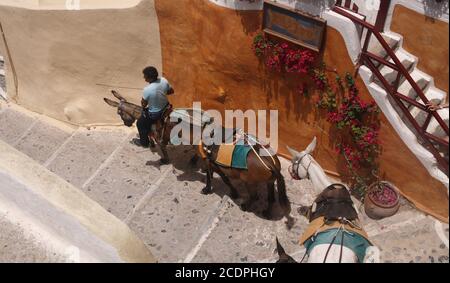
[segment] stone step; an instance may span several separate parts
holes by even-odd
[[[413,69],[417,61],[416,59],[406,52],[401,49],[396,52],[397,57],[406,69],[407,70],[411,72]],[[380,71],[381,75],[385,78],[390,85],[393,85],[397,77],[398,72],[394,70],[387,66],[383,65],[382,67],[381,65]],[[403,83],[405,79],[402,75],[399,82],[399,84]],[[374,76],[375,81],[381,85],[381,83],[376,76],[375,78]],[[391,59],[390,58],[389,62],[393,63],[395,62]]]
[[[435,118],[433,117],[427,129],[427,132],[441,138],[448,138],[448,136]],[[448,109],[442,109],[437,111],[447,126],[448,128],[449,124],[449,113]]]
[[[119,219],[124,220],[132,214],[133,210],[138,204],[139,200],[146,194],[152,185],[163,175],[167,168],[167,166],[162,167],[146,165],[147,164],[158,164],[159,155],[150,151],[125,142],[116,152],[90,182],[85,184],[82,189],[88,196],[96,201]]]
[[[4,111],[0,112],[0,139],[9,144],[14,146],[23,135],[29,128],[35,122],[36,118],[14,110],[8,107],[5,107]]]
[[[69,130],[64,130],[59,127],[53,126],[50,124],[43,121],[38,121],[34,125],[25,135],[21,137],[19,141],[14,145],[16,149],[27,155],[36,161],[43,165],[51,156],[73,133]]]
[[[94,174],[101,165],[119,145],[122,140],[129,134],[123,130],[117,129],[99,129],[92,131],[82,128],[80,128],[72,135],[70,140],[61,147],[55,156],[50,157],[51,160],[47,161],[46,166],[49,170],[55,173],[73,185],[79,188]]]
[[[31,234],[19,223],[15,223],[8,219],[6,215],[0,214],[0,245],[1,249],[0,256],[0,263],[30,263],[34,262],[47,263],[62,263],[69,262],[67,255],[60,251],[56,250],[52,250],[46,245],[42,243],[42,240]]]
[[[388,263],[413,263],[411,262],[420,263],[449,263],[448,254],[449,256],[448,248],[442,241],[435,230],[434,221],[428,218],[424,218],[410,225],[406,225],[400,229],[392,230],[387,233],[383,233],[371,238],[371,241],[379,247],[381,251],[381,262]]]
[[[4,142],[0,140],[0,217],[5,216],[8,222],[18,223],[22,227],[27,238],[31,243],[16,243],[10,248],[26,248],[29,255],[22,259],[31,262],[42,260],[48,260],[78,262],[155,262],[154,258],[144,245],[126,225],[108,212],[78,189],[47,169],[43,166]],[[40,252],[52,252],[53,256],[47,259]],[[0,260],[6,247],[0,245]],[[17,231],[16,240],[21,241],[21,231]],[[0,242],[5,234],[5,230],[0,230]],[[20,250],[13,253],[20,256],[24,251]],[[6,241],[10,241],[11,237],[6,236]],[[37,258],[30,258],[34,254]],[[0,225],[4,226],[1,220]]]
[[[0,69],[0,76],[3,76],[4,78],[5,74],[5,70],[4,69]]]
[[[271,259],[263,262],[274,262],[277,260],[273,260],[276,244],[275,240],[277,236],[285,249],[297,259],[300,260],[304,253],[303,247],[299,245],[299,238],[305,230],[308,225],[307,219],[297,213],[297,209],[303,205],[309,205],[315,200],[315,193],[311,182],[308,180],[297,181],[289,177],[288,169],[291,162],[281,158],[282,169],[282,173],[285,178],[287,193],[289,199],[291,203],[291,215],[294,220],[294,224],[290,231],[287,227],[279,206],[277,201],[272,212],[273,216],[273,220],[268,220],[261,216],[261,212],[267,207],[267,191],[263,185],[253,187],[257,190],[259,199],[250,208],[249,212],[243,212],[239,206],[233,201],[229,201],[228,208],[218,217],[218,221],[213,230],[209,233],[194,257],[191,262],[218,262],[222,261],[238,263],[247,262],[261,262],[261,259]]]
[[[372,36],[369,43],[368,50],[369,52],[378,56],[385,59],[389,57],[386,51],[374,35],[372,35]],[[383,33],[382,36],[386,41],[390,47],[395,52],[398,48],[399,47],[401,42],[401,38],[392,34],[388,33]]]
[[[446,97],[446,93],[434,87],[430,87],[424,94],[430,101],[439,105],[440,104],[444,101]],[[412,106],[410,106],[410,112],[411,114],[419,124],[419,125],[423,125],[426,120],[428,116],[428,112],[423,111],[420,109],[416,107]],[[416,99],[419,103],[423,104],[422,100],[418,96]]]
[[[431,77],[417,69],[414,69],[410,74],[412,78],[416,83],[422,91],[424,91],[432,84],[433,80]],[[418,95],[411,85],[408,80],[405,79],[403,83],[399,86],[398,91],[399,93],[404,95],[407,96],[412,99],[417,99]]]
[[[277,236],[285,249],[291,253],[298,251],[303,248],[299,244],[299,238],[308,226],[308,221],[293,210],[293,215],[296,221],[292,229],[288,230],[285,223],[279,219],[272,221],[264,219],[260,216],[261,209],[255,208],[255,212],[243,212],[235,203],[229,203],[229,207],[221,216],[217,225],[207,238],[191,262],[203,263],[206,262],[219,262],[223,261],[232,263],[257,262],[265,258],[273,257],[276,246],[275,240]],[[260,206],[265,206],[265,201],[259,201]],[[260,217],[254,217],[255,214]]]
[[[202,195],[201,191],[204,186],[205,176],[196,170],[182,169],[187,163],[189,159],[185,158],[176,162],[168,167],[164,166],[160,170],[164,173],[161,179],[153,180],[147,195],[127,218],[126,222],[135,233],[144,241],[160,262],[182,262],[186,260],[199,243],[204,233],[213,225],[216,215],[223,208],[222,198],[229,192],[222,181],[217,178],[213,180],[214,193],[210,195]]]

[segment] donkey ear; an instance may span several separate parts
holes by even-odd
[[[288,150],[292,156],[294,158],[298,157],[300,154],[299,152],[293,149],[288,146],[286,146]]]
[[[119,105],[119,103],[115,101],[113,101],[107,98],[104,98],[104,101],[109,105],[113,107],[118,107]]]
[[[115,97],[121,101],[126,102],[126,99],[117,92],[118,91],[112,90],[111,92],[113,95]]]
[[[305,151],[306,152],[309,154],[313,152],[316,147],[317,143],[317,139],[315,136],[313,140],[311,143],[312,144],[309,144]]]
[[[276,242],[278,255],[281,257],[285,256],[286,254],[285,250],[284,249],[279,242],[278,238],[276,236]]]

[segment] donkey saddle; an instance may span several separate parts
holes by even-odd
[[[173,107],[172,104],[168,104],[166,108],[164,109],[162,114],[161,115],[160,119],[153,124],[151,134],[158,139],[162,139],[163,132],[163,128],[166,121],[169,116],[172,112],[173,111]]]
[[[320,217],[324,217],[326,222],[333,221],[338,221],[344,218],[350,221],[356,220],[358,216],[356,209],[355,209],[349,193],[345,186],[341,184],[332,184],[323,191],[316,199],[310,214],[310,222]]]

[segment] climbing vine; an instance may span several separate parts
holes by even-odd
[[[284,71],[288,73],[303,74],[307,74],[311,69],[316,59],[314,55],[315,54],[308,50],[295,49],[286,43],[275,43],[266,39],[263,35],[258,35],[254,38],[253,49],[257,57],[265,58],[265,63],[268,69],[272,71],[277,71],[279,72]]]
[[[379,127],[376,121],[379,110],[374,102],[369,103],[361,99],[354,78],[348,72],[343,78],[335,73],[334,80],[330,80],[331,73],[323,62],[318,66],[316,57],[313,52],[292,47],[286,43],[275,43],[261,35],[254,37],[253,48],[255,55],[259,57],[270,71],[297,74],[312,84],[315,91],[309,91],[308,83],[304,82],[298,86],[298,94],[309,97],[314,92],[314,101],[317,108],[326,111],[326,120],[332,124],[337,133],[336,146],[336,152],[345,157],[348,169],[354,176],[357,187],[363,187],[364,179],[355,172],[363,168],[375,168],[380,145],[379,138]]]

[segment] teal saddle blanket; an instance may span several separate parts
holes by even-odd
[[[330,229],[317,234],[317,236],[314,236],[307,240],[304,244],[308,254],[316,246],[322,244],[330,244],[333,240],[334,236],[337,235],[333,243],[337,245],[341,245],[342,241],[342,233],[344,233],[344,246],[352,250],[356,255],[360,264],[363,262],[366,252],[367,248],[372,245],[369,241],[357,233],[340,230],[336,235],[337,228],[334,229]]]
[[[236,145],[233,152],[232,158],[232,162],[231,166],[232,168],[241,169],[248,169],[247,164],[247,157],[249,153],[252,149],[249,145]]]

